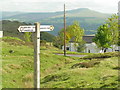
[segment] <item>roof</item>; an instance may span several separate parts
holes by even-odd
[[[83,35],[83,40],[87,43],[92,43],[93,42],[92,39],[96,36],[94,35],[85,35],[84,37]],[[73,40],[75,39],[73,38],[68,42],[73,43],[75,42]]]
[[[87,43],[92,43],[93,42],[92,39],[96,36],[93,36],[89,35],[91,36],[86,35],[88,36],[83,36],[83,40]]]

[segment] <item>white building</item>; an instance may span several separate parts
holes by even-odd
[[[77,52],[77,47],[75,43],[73,42],[69,42],[66,46],[66,50],[74,52]],[[64,50],[64,46],[62,46],[62,50]]]
[[[0,38],[4,37],[3,36],[3,31],[0,31]]]
[[[92,40],[94,37],[95,36],[88,35],[87,36],[83,36],[83,40],[86,42],[85,47],[84,53],[103,53],[103,51],[99,48],[97,46]],[[75,42],[70,41],[69,44],[66,45],[66,50],[72,51],[73,52],[77,52],[77,44],[73,43]],[[120,46],[114,45],[110,46],[113,48],[109,48],[105,51],[108,52],[119,51],[120,47]],[[64,46],[63,45],[62,50],[64,50]]]

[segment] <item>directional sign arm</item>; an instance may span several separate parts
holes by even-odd
[[[25,26],[20,26],[18,29],[19,32],[35,32],[35,26],[33,25],[27,25]],[[54,28],[54,26],[52,25],[41,25],[40,27],[40,31],[52,31]]]

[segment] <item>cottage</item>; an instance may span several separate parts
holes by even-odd
[[[83,40],[86,42],[85,47],[85,48],[84,52],[87,53],[94,53],[99,51],[97,48],[96,44],[92,41],[94,37],[95,36],[89,35],[85,35],[87,36],[83,36]]]
[[[3,31],[0,31],[0,38],[4,37],[3,36]]]
[[[85,35],[87,36],[83,36],[83,40],[86,42],[85,47],[84,53],[103,53],[101,49],[97,47],[97,46],[93,41],[93,37],[94,39],[95,35]],[[77,45],[79,44],[76,44],[72,41],[70,41],[66,46],[66,50],[72,51],[73,52],[77,52]],[[113,48],[109,48],[105,51],[108,52],[119,51],[119,49],[120,47],[116,45],[112,45],[111,47]],[[62,50],[64,50],[64,46],[63,45]]]

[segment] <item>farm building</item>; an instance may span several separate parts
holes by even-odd
[[[3,36],[3,31],[0,31],[0,38],[4,37]]]
[[[83,40],[86,42],[85,45],[84,53],[102,53],[102,50],[99,48],[97,46],[92,40],[94,37],[94,35],[85,35],[87,36],[83,36]],[[77,44],[76,44],[72,41],[70,41],[66,46],[66,50],[72,51],[73,52],[77,52]],[[119,49],[120,47],[116,45],[112,45],[111,47],[113,48],[109,48],[105,51],[108,52],[119,51]],[[64,50],[64,46],[63,45],[62,50]]]

